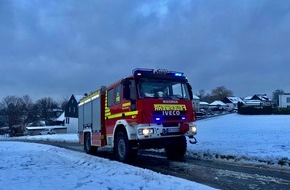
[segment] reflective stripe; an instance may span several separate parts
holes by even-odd
[[[131,102],[127,102],[127,103],[122,104],[122,107],[126,107],[131,106]]]
[[[128,116],[137,115],[138,113],[138,111],[130,111],[132,112],[127,112],[111,115],[105,115],[109,118],[107,119],[112,119],[122,117],[124,113],[124,116]]]
[[[100,90],[99,90],[95,92],[86,97],[84,97],[84,98],[80,100],[79,106],[91,101],[95,99],[100,97]]]

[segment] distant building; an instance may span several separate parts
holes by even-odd
[[[225,98],[221,101],[228,105],[228,108],[231,110],[237,110],[238,108],[238,103],[240,102],[244,104],[244,101],[239,97],[227,97]]]
[[[78,104],[80,101],[84,96],[82,95],[75,95],[73,94],[67,104],[65,108],[65,114],[64,112],[65,121],[65,125],[67,128],[67,132],[70,133],[77,133],[78,131]]]
[[[247,98],[243,98],[245,99],[243,100],[245,104],[243,105],[248,106],[271,106],[272,104],[272,102],[270,98],[268,98],[266,94],[254,94],[256,95],[245,97]]]
[[[199,111],[200,109],[200,98],[194,95],[193,96],[193,100],[192,101],[193,107],[195,111]]]
[[[224,109],[228,109],[229,106],[223,102],[218,100],[215,101],[209,104],[209,108],[214,109],[212,108]]]
[[[209,103],[205,102],[202,102],[201,100],[200,105],[200,109],[208,110],[209,106]]]
[[[290,108],[290,93],[285,93],[281,95],[279,95],[279,106],[277,107],[282,108]]]

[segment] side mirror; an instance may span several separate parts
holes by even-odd
[[[191,101],[193,98],[192,88],[190,84],[188,82],[187,85],[189,93],[190,99]]]

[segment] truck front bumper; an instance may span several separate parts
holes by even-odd
[[[192,136],[196,135],[197,131],[195,124],[191,123],[189,125],[189,129],[187,132],[183,133],[181,132],[180,127],[164,127],[161,125],[156,125],[152,124],[148,125],[138,125],[136,129],[137,131],[137,138],[138,140],[151,139],[165,138],[170,137],[179,136],[183,136],[194,137]]]

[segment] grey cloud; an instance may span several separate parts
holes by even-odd
[[[210,90],[215,87],[223,85],[234,91],[235,95],[242,96],[250,95],[257,92],[270,93],[279,88],[290,91],[287,77],[287,68],[289,71],[290,18],[289,1],[228,1],[224,0],[212,1],[208,0],[182,1],[89,1],[21,1],[15,1],[0,1],[0,38],[2,42],[0,46],[0,60],[1,64],[0,73],[0,81],[2,88],[0,98],[13,94],[20,95],[26,93],[36,98],[44,96],[50,96],[60,97],[74,93],[81,93],[92,90],[102,85],[108,85],[116,80],[131,74],[131,70],[136,67],[157,68],[165,68],[186,72],[196,92],[200,89]],[[275,82],[282,76],[286,83]]]

